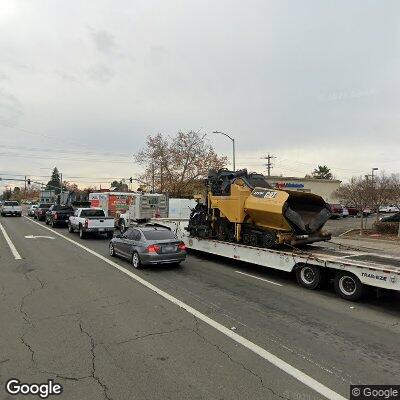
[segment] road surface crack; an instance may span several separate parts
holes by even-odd
[[[89,339],[90,344],[91,362],[91,372],[90,377],[94,379],[101,387],[103,391],[105,399],[108,400],[112,400],[112,398],[108,395],[109,389],[108,387],[101,379],[96,373],[96,367],[95,358],[96,360],[95,349],[96,345],[94,340],[92,336],[84,329],[81,320],[79,323],[80,330],[82,334],[86,335]]]
[[[275,396],[279,398],[287,400],[288,398],[277,393],[271,388],[265,384],[261,376],[256,373],[249,368],[244,364],[232,358],[230,354],[223,350],[222,350],[220,346],[212,342],[200,333],[199,326],[199,322],[197,317],[193,315],[195,322],[195,328],[191,330],[198,336],[206,343],[212,346],[217,349],[220,353],[224,354],[231,362],[238,365],[243,369],[252,375],[260,381],[261,386],[269,391]]]
[[[176,329],[165,331],[161,331],[149,333],[144,335],[138,336],[114,343],[117,344],[117,345],[126,343],[149,337],[154,336],[168,334],[176,332],[182,330],[182,328],[178,328]]]

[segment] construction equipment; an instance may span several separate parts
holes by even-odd
[[[203,201],[198,203],[191,213],[187,229],[191,236],[195,237],[216,239],[221,241],[242,243],[246,245],[259,247],[272,248],[279,244],[297,245],[329,240],[331,235],[322,231],[322,227],[330,217],[329,205],[319,196],[314,194],[294,191],[276,189],[271,187],[262,174],[248,173],[246,169],[235,172],[223,169],[218,171],[210,170],[208,178],[205,182],[206,192]]]

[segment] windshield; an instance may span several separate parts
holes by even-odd
[[[49,207],[53,206],[53,204],[45,203],[41,203],[39,206],[39,208],[51,208]]]
[[[82,210],[80,216],[83,217],[104,217],[105,215],[104,211],[103,210],[89,209],[87,210]]]
[[[143,233],[146,239],[149,240],[159,240],[172,239],[176,238],[175,234],[172,232],[168,230],[144,230]]]
[[[5,201],[4,204],[6,206],[17,206],[20,204],[16,201]]]

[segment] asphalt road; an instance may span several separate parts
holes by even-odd
[[[7,395],[3,387],[9,378],[15,377],[24,382],[44,382],[52,378],[65,388],[59,399],[262,399],[283,398],[311,400],[325,397],[319,393],[328,393],[329,398],[349,397],[349,384],[394,384],[400,382],[400,295],[392,293],[378,299],[372,296],[361,303],[349,303],[336,297],[329,287],[320,291],[309,291],[299,288],[291,275],[205,255],[191,254],[182,267],[154,267],[136,271],[126,261],[108,257],[108,240],[98,238],[80,240],[77,235],[58,228],[53,231],[26,218],[0,218],[0,222],[22,259],[15,259],[4,236],[0,231],[0,399],[30,398]],[[261,356],[262,351],[277,357],[276,363]],[[309,379],[295,379],[296,371],[302,371]],[[189,312],[177,304],[174,298],[184,303]],[[193,315],[192,309],[209,319]],[[32,235],[55,238],[25,238]],[[145,279],[142,283],[133,278]]]

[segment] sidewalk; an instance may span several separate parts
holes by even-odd
[[[385,252],[383,253],[396,256],[400,256],[400,243],[392,242],[393,241],[375,239],[367,238],[353,238],[337,237],[333,237],[330,242],[336,244],[338,244],[342,246],[346,246],[358,249],[362,251]]]

